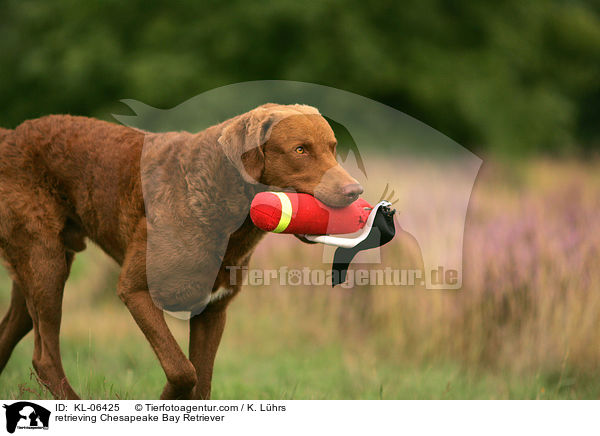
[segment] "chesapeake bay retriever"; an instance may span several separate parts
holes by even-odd
[[[245,266],[263,234],[248,218],[249,205],[256,192],[272,187],[313,194],[329,206],[342,207],[354,201],[363,189],[336,161],[336,140],[332,129],[316,109],[308,106],[267,104],[199,132],[150,133],[94,119],[67,115],[54,115],[26,121],[14,130],[0,129],[0,251],[13,280],[11,304],[0,326],[0,372],[5,366],[15,345],[33,328],[34,338],[33,365],[39,378],[56,398],[78,399],[65,375],[58,346],[63,288],[76,252],[84,251],[88,237],[122,266],[116,290],[155,352],[167,377],[161,399],[209,399],[214,359],[224,327],[226,306],[240,289],[240,280],[231,285],[227,266]],[[165,322],[163,309],[183,309],[200,301],[200,305],[190,309],[189,358],[184,355]],[[173,225],[175,240],[164,247],[155,243],[153,257],[158,273],[148,266],[149,232],[165,220]],[[216,275],[206,274],[205,264],[217,264]],[[147,271],[157,276],[150,288]],[[178,245],[178,230],[187,243]],[[194,301],[194,295],[206,295],[210,298]],[[148,201],[153,201],[152,216],[148,215]],[[170,276],[162,281],[162,272]]]

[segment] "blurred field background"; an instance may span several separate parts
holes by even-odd
[[[598,216],[600,212],[600,5],[595,0],[507,1],[497,4],[437,0],[398,2],[327,1],[302,3],[286,0],[256,4],[240,0],[229,2],[56,1],[6,0],[0,5],[0,126],[13,128],[24,120],[52,113],[70,113],[112,120],[111,113],[128,113],[120,99],[135,99],[157,108],[169,108],[215,87],[248,80],[276,79],[305,81],[343,89],[383,102],[420,120],[481,156],[485,160],[473,192],[465,230],[464,289],[444,292],[407,288],[247,287],[230,306],[225,334],[217,358],[213,387],[213,398],[447,398],[600,398],[600,269]],[[92,246],[77,258],[65,295],[62,340],[63,362],[73,387],[85,398],[157,398],[166,380],[150,348],[114,291],[118,268]],[[291,237],[270,235],[258,248],[251,265],[256,268],[320,266],[321,249],[301,244]],[[0,377],[0,398],[48,398],[31,373],[32,338],[25,338]],[[383,252],[383,266],[419,266],[419,250],[411,236],[403,234]],[[10,283],[3,270],[0,274],[0,312],[8,306]],[[377,156],[377,150],[369,150],[369,159],[388,167],[403,156]],[[169,323],[185,349],[186,324],[171,318]]]

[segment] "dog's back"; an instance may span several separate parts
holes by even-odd
[[[8,136],[14,131],[7,129],[5,129],[0,127],[0,143],[2,143],[5,139]]]
[[[139,184],[139,162],[144,140],[142,132],[123,126],[85,117],[62,115],[53,115],[23,122],[14,130],[0,129],[0,222],[0,237],[15,228],[25,223],[43,219],[47,228],[53,220],[57,226],[64,227],[67,220],[77,223],[83,233],[97,242],[111,255],[116,258],[122,257],[123,233],[115,232],[117,228],[129,227],[125,216],[134,208],[143,214]]]
[[[74,182],[87,183],[91,178],[98,182],[102,179],[109,179],[118,175],[119,163],[131,164],[138,161],[143,143],[143,133],[127,127],[87,117],[64,115],[52,115],[26,121],[17,127],[11,134],[17,146],[30,160],[36,170],[60,184],[70,184]],[[92,161],[96,165],[89,165]]]
[[[7,166],[8,162],[7,161],[14,152],[14,142],[10,140],[12,140],[14,134],[14,130],[7,129],[0,127],[0,175],[2,175],[2,167]]]

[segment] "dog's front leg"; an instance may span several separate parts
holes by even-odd
[[[225,326],[226,312],[224,307],[214,310],[209,307],[204,311],[190,319],[190,333],[189,352],[190,359],[196,370],[197,378],[197,383],[193,393],[193,399],[209,399],[211,392],[211,384],[214,362],[216,354],[222,335]]]
[[[190,397],[197,380],[196,371],[179,346],[169,329],[165,321],[163,311],[154,304],[148,289],[146,274],[146,256],[145,223],[139,230],[139,237],[130,244],[123,266],[118,285],[118,294],[127,307],[154,350],[166,375],[167,382],[160,399],[186,399]]]

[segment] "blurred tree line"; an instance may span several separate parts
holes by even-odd
[[[132,98],[156,107],[169,108],[214,87],[247,80],[276,79],[306,81],[344,89],[380,101],[421,120],[473,150],[515,155],[539,153],[589,153],[600,145],[600,3],[596,0],[508,0],[500,2],[455,0],[357,1],[326,0],[305,2],[288,0],[258,2],[244,1],[62,0],[58,1],[0,0],[0,125],[13,128],[25,119],[51,113],[73,113],[111,119],[110,114],[126,112],[119,99]]]

